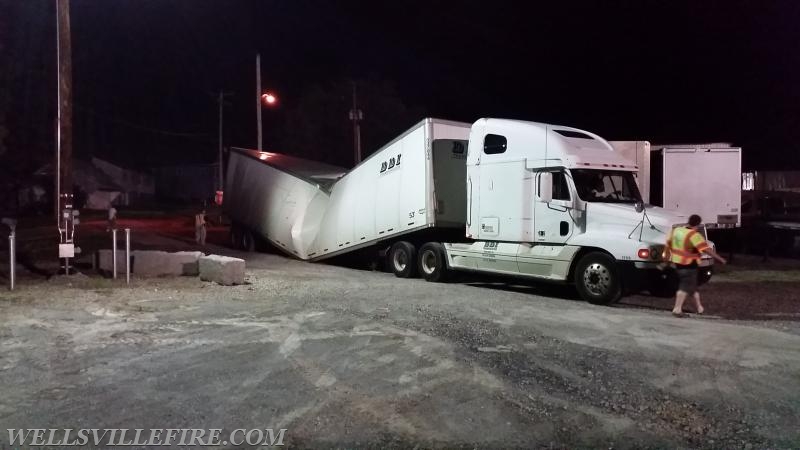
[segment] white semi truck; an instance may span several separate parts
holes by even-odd
[[[672,226],[686,222],[686,216],[659,208],[645,208],[634,178],[638,165],[620,156],[607,141],[592,133],[568,127],[504,119],[479,119],[473,125],[426,118],[349,171],[270,152],[234,149],[229,162],[224,208],[232,219],[232,243],[249,250],[258,236],[300,259],[316,261],[369,247],[379,250],[397,277],[412,277],[419,274],[429,281],[443,281],[450,271],[469,271],[516,276],[530,279],[574,283],[582,298],[601,305],[617,300],[625,292],[648,290],[655,293],[666,291],[674,280],[658,268],[666,236]],[[701,263],[710,277],[712,259],[703,257]]]
[[[644,201],[653,205],[698,214],[703,218],[706,226],[716,228],[733,228],[741,226],[741,148],[725,143],[666,145],[652,145],[647,141],[609,141],[613,148],[623,156],[636,162],[638,166],[637,181]]]

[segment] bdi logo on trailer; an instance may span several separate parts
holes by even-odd
[[[395,167],[400,165],[401,159],[401,154],[399,154],[395,157],[391,157],[388,161],[382,161],[381,166],[380,173],[383,173]]]

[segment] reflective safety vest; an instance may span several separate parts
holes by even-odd
[[[688,265],[700,260],[702,251],[710,247],[709,245],[700,233],[690,228],[684,227],[678,227],[673,229],[668,240],[670,255],[670,262],[681,265]]]

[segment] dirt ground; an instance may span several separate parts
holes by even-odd
[[[0,291],[0,421],[2,428],[217,428],[287,428],[286,443],[293,448],[317,447],[614,448],[797,448],[800,444],[800,277],[795,261],[770,261],[742,257],[718,273],[703,292],[708,315],[677,319],[669,316],[670,300],[641,296],[628,297],[614,307],[596,307],[578,300],[570,288],[510,284],[501,280],[468,280],[444,285],[396,278],[390,274],[291,260],[274,254],[247,254],[247,285],[226,288],[191,277],[133,280],[131,286],[92,275],[49,278],[23,270],[17,291]],[[187,249],[194,246],[184,229],[135,221],[135,248]],[[225,239],[222,227],[212,229],[212,241]],[[238,254],[212,244],[206,252]]]

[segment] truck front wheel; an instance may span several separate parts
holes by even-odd
[[[447,273],[446,255],[442,244],[435,242],[430,242],[423,245],[420,249],[418,259],[418,268],[420,273],[427,281],[436,282],[445,281]]]
[[[400,278],[410,278],[414,276],[416,272],[416,250],[413,244],[405,241],[401,241],[394,244],[391,248],[388,257],[389,266],[394,274]]]
[[[616,261],[610,255],[599,252],[592,252],[583,256],[577,263],[575,274],[575,285],[581,297],[591,303],[604,305],[609,304],[619,299],[622,293],[620,277],[616,265]]]

